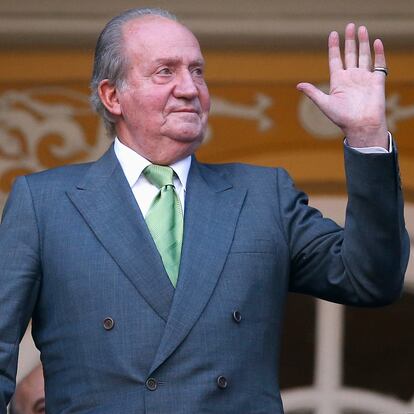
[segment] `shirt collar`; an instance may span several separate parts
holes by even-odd
[[[114,150],[117,157],[128,182],[131,188],[133,187],[141,175],[143,171],[151,162],[124,144],[116,137],[114,141]],[[178,178],[185,191],[189,171],[191,164],[191,156],[188,156],[170,165],[170,166],[178,177]]]

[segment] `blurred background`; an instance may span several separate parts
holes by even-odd
[[[93,51],[97,36],[108,19],[123,10],[134,7],[163,7],[174,13],[199,37],[207,63],[207,79],[212,97],[212,108],[207,139],[197,154],[200,160],[210,162],[239,161],[287,168],[300,188],[308,192],[312,204],[337,221],[343,223],[346,202],[343,163],[342,135],[295,87],[298,82],[306,80],[328,89],[328,75],[326,45],[328,32],[335,29],[342,35],[346,22],[368,25],[372,39],[380,36],[385,44],[390,73],[387,80],[387,112],[389,127],[397,141],[406,206],[406,221],[414,251],[414,7],[412,0],[377,1],[301,0],[208,0],[131,1],[89,0],[78,1],[44,0],[1,0],[0,5],[0,210],[3,205],[15,176],[67,163],[87,161],[99,157],[110,144],[100,121],[90,110],[88,98]],[[370,310],[344,307],[298,295],[291,295],[288,302],[281,360],[281,381],[286,413],[333,414],[414,413],[414,258],[412,252],[403,296],[397,304],[386,308]],[[36,364],[39,356],[27,334],[22,343],[19,367],[19,379]]]

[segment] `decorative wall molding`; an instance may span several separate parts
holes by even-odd
[[[414,31],[414,9],[410,0],[395,0],[391,2],[385,0],[349,1],[332,0],[328,2],[324,0],[292,0],[288,2],[280,0],[225,0],[195,1],[187,0],[153,1],[151,5],[167,8],[178,15],[198,36],[205,47],[244,47],[281,49],[288,48],[324,48],[327,33],[334,29],[341,30],[345,23],[349,21],[368,25],[374,35],[381,34],[388,44],[398,47],[413,47]],[[148,2],[143,1],[121,0],[114,2],[107,0],[93,0],[86,2],[68,2],[61,0],[41,0],[34,2],[30,0],[5,0],[0,3],[0,48],[8,48],[18,46],[92,46],[100,30],[108,19],[122,10],[134,7],[148,6]]]

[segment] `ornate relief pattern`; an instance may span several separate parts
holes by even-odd
[[[29,89],[22,91],[9,90],[0,96],[0,203],[3,204],[12,182],[15,176],[36,171],[70,162],[77,162],[95,158],[101,154],[108,143],[101,125],[98,126],[95,139],[91,142],[81,124],[81,118],[91,115],[87,96],[69,89],[44,87]],[[57,103],[50,102],[51,99],[58,99]]]

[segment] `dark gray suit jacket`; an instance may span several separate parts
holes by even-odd
[[[60,168],[20,178],[16,181],[5,210],[0,232],[0,411],[4,413],[7,402],[13,392],[18,346],[29,320],[33,317],[33,337],[40,350],[46,377],[47,409],[48,413],[151,414],[254,414],[283,413],[278,384],[278,359],[284,301],[289,290],[313,295],[336,302],[355,305],[384,305],[399,296],[408,259],[408,240],[405,228],[396,154],[362,155],[348,148],[345,153],[349,196],[345,231],[307,205],[307,196],[296,190],[284,170],[238,165],[203,165],[193,159],[187,185],[183,252],[177,289],[173,288],[112,148],[95,163]]]

